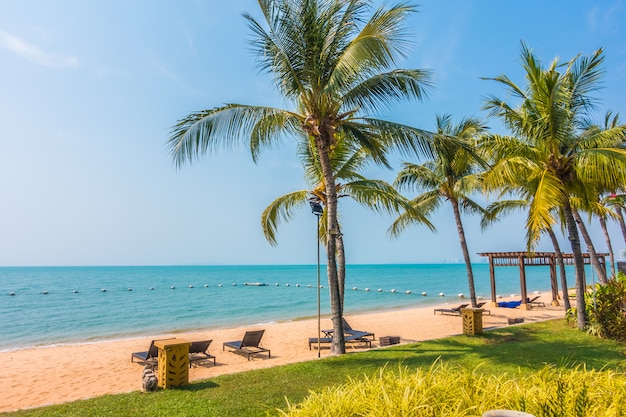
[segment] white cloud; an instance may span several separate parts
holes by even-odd
[[[611,33],[616,33],[620,28],[622,24],[621,19],[623,15],[623,0],[618,0],[608,7],[605,6],[601,8],[597,6],[587,12],[587,21],[590,29],[593,32],[600,30]]]
[[[16,54],[37,64],[50,68],[58,68],[77,67],[79,63],[78,58],[71,56],[64,56],[47,53],[36,46],[28,43],[4,31],[0,31],[0,46]]]

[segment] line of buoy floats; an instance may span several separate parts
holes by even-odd
[[[270,284],[262,282],[245,282],[241,285],[245,286],[258,287],[270,286]],[[356,291],[373,292],[374,290],[368,287],[361,289],[355,286],[351,290]],[[392,287],[388,292],[395,294],[399,291]],[[444,297],[447,295],[443,292],[438,292],[437,297]],[[407,290],[402,293],[409,295],[413,294],[412,290]],[[428,296],[427,292],[423,291],[418,294],[424,297]],[[7,294],[10,296],[17,296],[16,292],[12,291]],[[466,298],[463,293],[457,294],[457,298]],[[40,293],[44,295],[49,294],[49,290],[44,290]],[[384,292],[383,288],[379,288],[375,291],[379,293]],[[298,283],[292,285],[298,289],[302,285]],[[307,284],[306,288],[315,288],[315,285]],[[107,288],[101,288],[100,292],[107,293]],[[215,285],[219,288],[223,288],[223,284],[222,283]],[[174,290],[178,287],[171,285],[169,289]],[[76,294],[80,292],[75,289],[70,292]],[[234,288],[239,284],[235,282],[231,284]],[[284,286],[287,287],[293,286],[289,283],[285,283]],[[194,285],[189,284],[188,288],[193,290]],[[207,283],[202,286],[207,289],[210,287]],[[149,291],[154,291],[156,287],[149,287]],[[133,291],[133,288],[129,287],[126,291]],[[273,285],[277,287],[282,284],[276,283]],[[320,289],[324,289],[324,286],[320,284]],[[515,294],[511,294],[511,298],[517,295]],[[502,296],[498,294],[497,298],[502,298]],[[484,298],[480,296],[477,298]]]

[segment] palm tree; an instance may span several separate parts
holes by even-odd
[[[365,148],[356,149],[353,144],[340,139],[330,153],[334,176],[337,181],[338,198],[349,197],[363,206],[378,212],[391,213],[397,213],[403,208],[412,212],[414,217],[431,229],[433,228],[428,219],[417,212],[413,212],[407,201],[390,185],[384,181],[367,179],[361,173],[371,161]],[[315,148],[303,141],[299,143],[298,151],[310,188],[294,191],[279,197],[270,203],[262,214],[261,222],[264,234],[270,244],[277,245],[277,230],[280,223],[289,221],[302,208],[308,206],[308,202],[312,200],[326,205],[325,185],[318,158],[315,154]],[[338,268],[338,276],[341,296],[342,310],[345,291],[345,260],[342,235],[340,232],[337,246]],[[320,239],[325,240],[327,233],[324,221],[320,225]],[[321,220],[325,220],[324,213]]]
[[[527,83],[526,88],[521,88],[504,75],[491,79],[505,86],[506,90],[520,101],[519,106],[513,106],[494,96],[488,98],[484,107],[501,120],[512,133],[512,137],[493,135],[486,144],[501,157],[485,177],[485,186],[489,189],[511,186],[516,187],[533,182],[533,194],[526,224],[528,249],[532,249],[540,237],[541,233],[558,222],[553,213],[558,213],[564,219],[575,262],[577,297],[576,301],[578,326],[582,329],[586,327],[584,294],[586,289],[583,260],[578,229],[574,218],[571,198],[576,197],[588,200],[589,185],[593,184],[592,191],[601,188],[614,189],[626,182],[626,151],[617,147],[623,127],[588,135],[582,134],[584,121],[595,102],[591,94],[598,89],[598,83],[602,74],[603,53],[601,49],[589,56],[577,56],[563,66],[556,59],[545,69],[528,47],[522,43],[521,56]]]
[[[395,69],[396,60],[403,55],[408,39],[404,24],[408,15],[416,11],[414,6],[402,3],[377,9],[368,17],[371,2],[364,0],[258,0],[264,23],[244,13],[253,34],[252,50],[256,53],[259,69],[273,76],[275,85],[285,101],[292,104],[291,110],[264,106],[231,104],[190,114],[175,125],[169,140],[169,150],[178,167],[222,146],[230,147],[247,142],[255,162],[263,149],[277,145],[281,139],[292,137],[301,138],[303,133],[312,141],[323,175],[326,200],[325,214],[327,271],[334,332],[331,353],[346,353],[343,335],[341,301],[336,260],[339,227],[337,216],[337,188],[330,156],[339,136],[366,148],[377,162],[386,163],[385,153],[392,145],[404,152],[424,152],[428,150],[428,134],[415,128],[371,117],[372,114],[396,100],[423,99],[431,85],[429,72],[417,69]]]
[[[437,129],[433,139],[434,159],[421,164],[405,163],[397,176],[395,183],[400,189],[410,189],[421,193],[412,200],[412,204],[418,211],[426,213],[436,210],[445,201],[451,203],[466,267],[471,303],[473,307],[477,305],[472,266],[461,216],[462,211],[484,214],[484,209],[470,197],[472,192],[480,189],[480,181],[475,169],[482,163],[472,151],[470,146],[479,134],[485,131],[486,127],[476,119],[467,118],[454,125],[451,115],[437,116]],[[391,234],[395,236],[402,232],[407,226],[416,223],[416,219],[411,212],[404,212],[395,220],[390,229]]]
[[[572,213],[577,225],[580,232],[585,242],[592,266],[593,266],[598,276],[598,278],[601,284],[605,285],[608,283],[608,279],[606,275],[605,266],[600,264],[599,258],[593,242],[585,224],[580,214],[578,209],[573,207],[572,209]]]

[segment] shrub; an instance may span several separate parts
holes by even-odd
[[[589,332],[600,337],[623,342],[626,342],[626,280],[621,273],[616,279],[612,279],[605,285],[596,285],[594,292],[586,294],[586,314],[588,318],[588,328]]]

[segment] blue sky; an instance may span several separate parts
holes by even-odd
[[[267,75],[258,74],[248,43],[250,33],[241,14],[246,11],[259,18],[257,2],[252,0],[208,1],[124,1],[25,0],[1,2],[0,19],[0,265],[314,264],[316,219],[307,208],[278,231],[279,246],[270,247],[260,229],[260,212],[277,196],[306,187],[293,143],[285,141],[280,148],[265,152],[256,166],[245,148],[213,154],[177,171],[164,146],[171,126],[188,113],[232,102],[285,107]],[[400,67],[432,69],[437,85],[426,102],[402,103],[377,116],[432,130],[436,114],[487,117],[481,109],[486,94],[505,95],[498,85],[480,78],[504,74],[523,85],[519,60],[520,40],[526,42],[546,64],[556,57],[567,60],[579,53],[589,54],[599,47],[605,48],[605,78],[596,120],[608,109],[626,116],[624,97],[626,80],[626,3],[622,1],[501,1],[421,0],[419,13],[410,18],[414,47]],[[444,208],[433,217],[438,233],[415,227],[393,241],[386,234],[391,218],[364,210],[348,200],[340,202],[348,263],[412,263],[457,261],[462,257],[450,208]],[[465,218],[470,253],[524,249],[523,217],[509,217],[486,231],[479,230],[478,219]],[[368,176],[393,181],[394,171],[372,168]],[[616,251],[625,247],[616,223],[610,225]],[[606,250],[596,223],[592,224],[598,250]],[[493,131],[501,131],[496,122],[488,121]],[[546,241],[538,249],[551,250]]]

